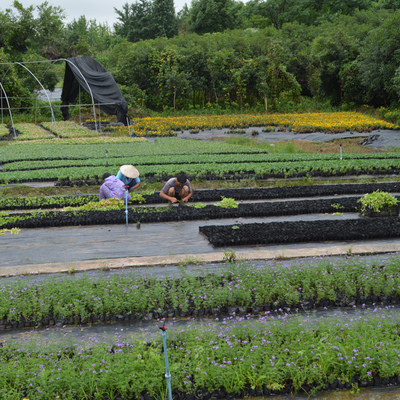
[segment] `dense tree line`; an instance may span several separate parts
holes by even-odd
[[[334,106],[352,107],[364,103],[375,107],[384,106],[398,106],[400,98],[400,60],[398,56],[400,49],[400,11],[381,8],[340,13],[330,20],[308,25],[298,22],[283,22],[279,29],[273,24],[261,28],[231,29],[223,32],[179,35],[169,39],[162,38],[134,43],[124,43],[114,47],[109,54],[114,73],[120,83],[132,89],[138,103],[151,108],[161,109],[165,105],[175,108],[206,107],[210,105],[233,105],[239,108],[247,106],[283,110],[278,105],[295,102],[300,94],[314,99],[316,106],[327,99]]]
[[[82,16],[66,25],[63,10],[45,3],[25,8],[16,0],[13,7],[0,12],[0,62],[55,59],[81,55],[91,55],[98,59],[115,77],[130,105],[160,110],[164,108],[182,109],[216,107],[257,108],[261,110],[282,110],[282,106],[297,102],[301,96],[313,99],[316,106],[325,100],[336,106],[349,107],[361,104],[396,107],[400,101],[400,9],[400,0],[322,0],[317,2],[309,0],[250,0],[246,4],[233,0],[194,0],[176,15],[173,0],[138,0],[133,3],[126,3],[121,10],[116,10],[118,21],[113,28]],[[26,72],[20,69],[8,73],[4,86],[16,96],[24,97],[34,86]],[[60,78],[43,64],[33,67],[49,88],[53,87]],[[0,73],[8,68],[0,65]]]

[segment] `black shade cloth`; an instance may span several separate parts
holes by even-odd
[[[127,104],[113,76],[97,61],[91,57],[88,56],[69,58],[66,63],[63,88],[61,96],[62,104],[61,110],[65,121],[69,119],[68,104],[73,103],[79,93],[79,86],[90,95],[90,92],[93,96],[94,102],[99,105],[100,109],[108,114],[117,115],[118,121],[126,125],[130,122],[127,115],[128,108]]]

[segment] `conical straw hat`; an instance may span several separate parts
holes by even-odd
[[[120,168],[121,173],[125,176],[129,178],[135,178],[139,177],[139,171],[132,165],[122,165]]]

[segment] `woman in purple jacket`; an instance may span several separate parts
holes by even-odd
[[[119,198],[124,200],[124,202],[128,201],[129,202],[131,198],[129,192],[126,198],[126,191],[124,183],[119,179],[115,176],[108,173],[104,173],[102,177],[104,183],[100,186],[99,200],[105,199],[113,197]]]

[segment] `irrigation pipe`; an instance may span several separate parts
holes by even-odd
[[[161,328],[163,340],[164,355],[165,357],[166,370],[165,377],[167,381],[168,389],[168,396],[169,400],[172,400],[171,380],[171,375],[169,369],[168,358],[166,340],[166,335],[165,318],[163,318],[164,322],[162,327],[159,327],[160,330]]]

